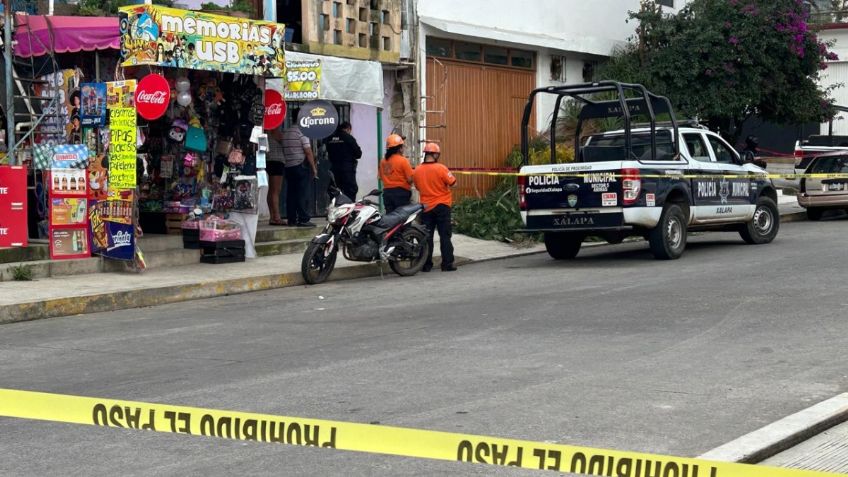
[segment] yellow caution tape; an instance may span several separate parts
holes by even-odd
[[[139,402],[4,389],[0,389],[0,416],[48,421],[231,439],[247,441],[317,447],[360,452],[565,472],[592,476],[641,477],[790,477],[838,475],[829,473],[710,461],[706,460],[483,436],[366,424]]]
[[[749,179],[753,180],[776,179],[790,180],[801,179],[848,179],[848,173],[814,173],[770,174],[687,174],[682,173],[650,174],[639,174],[639,178],[664,178],[687,179]],[[474,175],[515,177],[519,176],[558,177],[581,178],[594,177],[602,173],[605,178],[621,178],[626,176],[615,172],[601,171],[589,173],[571,172],[532,173],[510,172],[461,171],[460,171],[451,171],[455,175]]]

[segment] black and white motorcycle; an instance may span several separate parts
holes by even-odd
[[[379,197],[380,192],[375,189],[359,201],[354,201],[344,195],[331,183],[328,193],[331,199],[327,215],[328,223],[321,233],[313,238],[303,256],[301,270],[304,280],[309,284],[318,284],[325,281],[334,269],[339,249],[348,261],[387,263],[394,272],[402,276],[413,276],[422,269],[429,252],[426,228],[416,222],[424,207],[419,204],[403,206],[384,216],[380,214],[378,206],[368,197]]]

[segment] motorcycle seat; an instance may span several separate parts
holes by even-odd
[[[399,207],[390,213],[385,215],[381,219],[376,225],[381,228],[386,228],[386,229],[394,227],[407,220],[410,216],[424,208],[422,204],[414,204]]]

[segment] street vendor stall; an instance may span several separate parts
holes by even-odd
[[[15,126],[17,139],[13,145],[14,160],[27,168],[27,235],[34,240],[47,239],[50,245],[50,255],[54,258],[76,258],[90,255],[88,236],[88,208],[91,203],[86,170],[90,157],[99,147],[94,130],[89,127],[91,141],[85,140],[83,126],[82,91],[87,81],[100,81],[101,66],[108,64],[114,69],[118,57],[119,39],[118,19],[112,18],[26,15],[18,13],[15,17],[14,43],[16,96]]]
[[[273,98],[265,93],[265,78],[283,76],[285,68],[283,45],[284,25],[149,5],[120,8],[121,65],[125,77],[139,80],[134,100],[139,113],[139,155],[138,188],[141,224],[144,232],[178,232],[182,229],[199,231],[186,233],[187,245],[194,246],[194,238],[220,238],[225,241],[245,240],[243,256],[252,257],[258,218],[259,189],[267,185],[264,156],[267,145],[264,129],[281,125],[284,112],[281,96],[274,105]]]

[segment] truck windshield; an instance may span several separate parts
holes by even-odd
[[[638,132],[631,135],[631,144],[633,156],[629,158],[626,156],[625,137],[624,133],[600,135],[591,136],[581,150],[580,162],[598,162],[632,160],[651,161],[651,137],[649,132]],[[656,135],[656,160],[669,161],[674,160],[674,147],[671,132],[667,130],[657,130]]]

